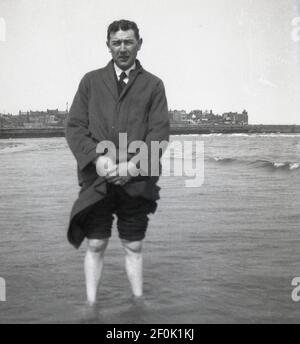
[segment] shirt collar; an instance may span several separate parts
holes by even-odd
[[[123,71],[123,70],[118,67],[114,61],[114,66],[118,79],[119,79]],[[125,72],[127,76],[128,77],[129,77],[129,73],[133,70],[136,69],[136,62],[134,62],[134,63],[130,68],[125,71]]]

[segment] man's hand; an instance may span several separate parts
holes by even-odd
[[[112,160],[111,158],[104,156],[100,156],[95,160],[96,170],[98,175],[104,177],[106,177],[110,171],[116,167],[116,166]]]
[[[124,162],[114,166],[108,173],[107,177],[106,175],[106,180],[110,183],[112,183],[116,185],[124,185],[129,182],[132,177],[137,175],[137,171],[135,167],[134,163],[130,162]]]

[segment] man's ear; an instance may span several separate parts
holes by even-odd
[[[111,49],[108,41],[107,40],[106,44],[110,53],[111,53]]]
[[[138,50],[140,50],[142,46],[143,42],[143,40],[141,37],[138,42]]]

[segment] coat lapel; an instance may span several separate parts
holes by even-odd
[[[136,62],[136,69],[130,73],[130,77],[128,82],[126,86],[123,90],[119,97],[118,92],[117,84],[114,67],[113,60],[108,63],[105,69],[105,73],[103,74],[103,78],[105,83],[113,97],[116,101],[120,101],[126,94],[133,84],[137,77],[142,71],[143,70],[141,65],[139,61],[137,59]]]
[[[120,93],[119,101],[124,97],[133,84],[139,74],[142,73],[142,68],[139,61],[137,59],[136,61],[136,69],[130,73],[129,80],[126,86],[123,90],[121,94]]]
[[[116,81],[114,68],[113,63],[113,61],[110,61],[110,62],[106,67],[104,71],[103,78],[105,83],[113,97],[116,101],[117,101],[119,97],[118,92]]]

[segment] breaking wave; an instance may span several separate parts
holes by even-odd
[[[11,139],[0,141],[0,154],[11,154],[21,152],[41,151],[62,150],[67,149],[67,144],[63,138],[42,138],[40,139],[32,139],[24,140],[20,139],[20,141]]]
[[[296,162],[280,162],[276,161],[274,162],[266,160],[258,160],[251,163],[251,164],[258,168],[262,167],[263,168],[269,168],[277,170],[282,169],[293,171],[293,170],[297,170],[299,169],[300,163]]]
[[[215,162],[219,164],[242,164],[251,166],[255,168],[267,168],[275,170],[289,170],[291,171],[298,170],[300,166],[300,162],[283,162],[277,161],[261,160],[257,160],[251,161],[235,158],[228,158],[214,157],[207,160],[214,162]]]
[[[256,137],[275,138],[283,138],[281,137],[293,138],[297,137],[298,138],[300,137],[300,133],[283,133],[277,132],[279,133],[220,133],[200,134],[174,134],[170,136],[173,137],[180,137],[184,136],[189,137],[222,137],[226,138],[235,137],[258,138]]]
[[[210,159],[213,160],[216,162],[222,163],[224,164],[229,163],[238,162],[238,160],[233,158],[224,158],[217,157]]]
[[[23,143],[11,142],[7,142],[9,143],[0,143],[0,154],[5,153],[9,153],[20,152],[25,150],[28,149],[28,145],[27,145]]]

